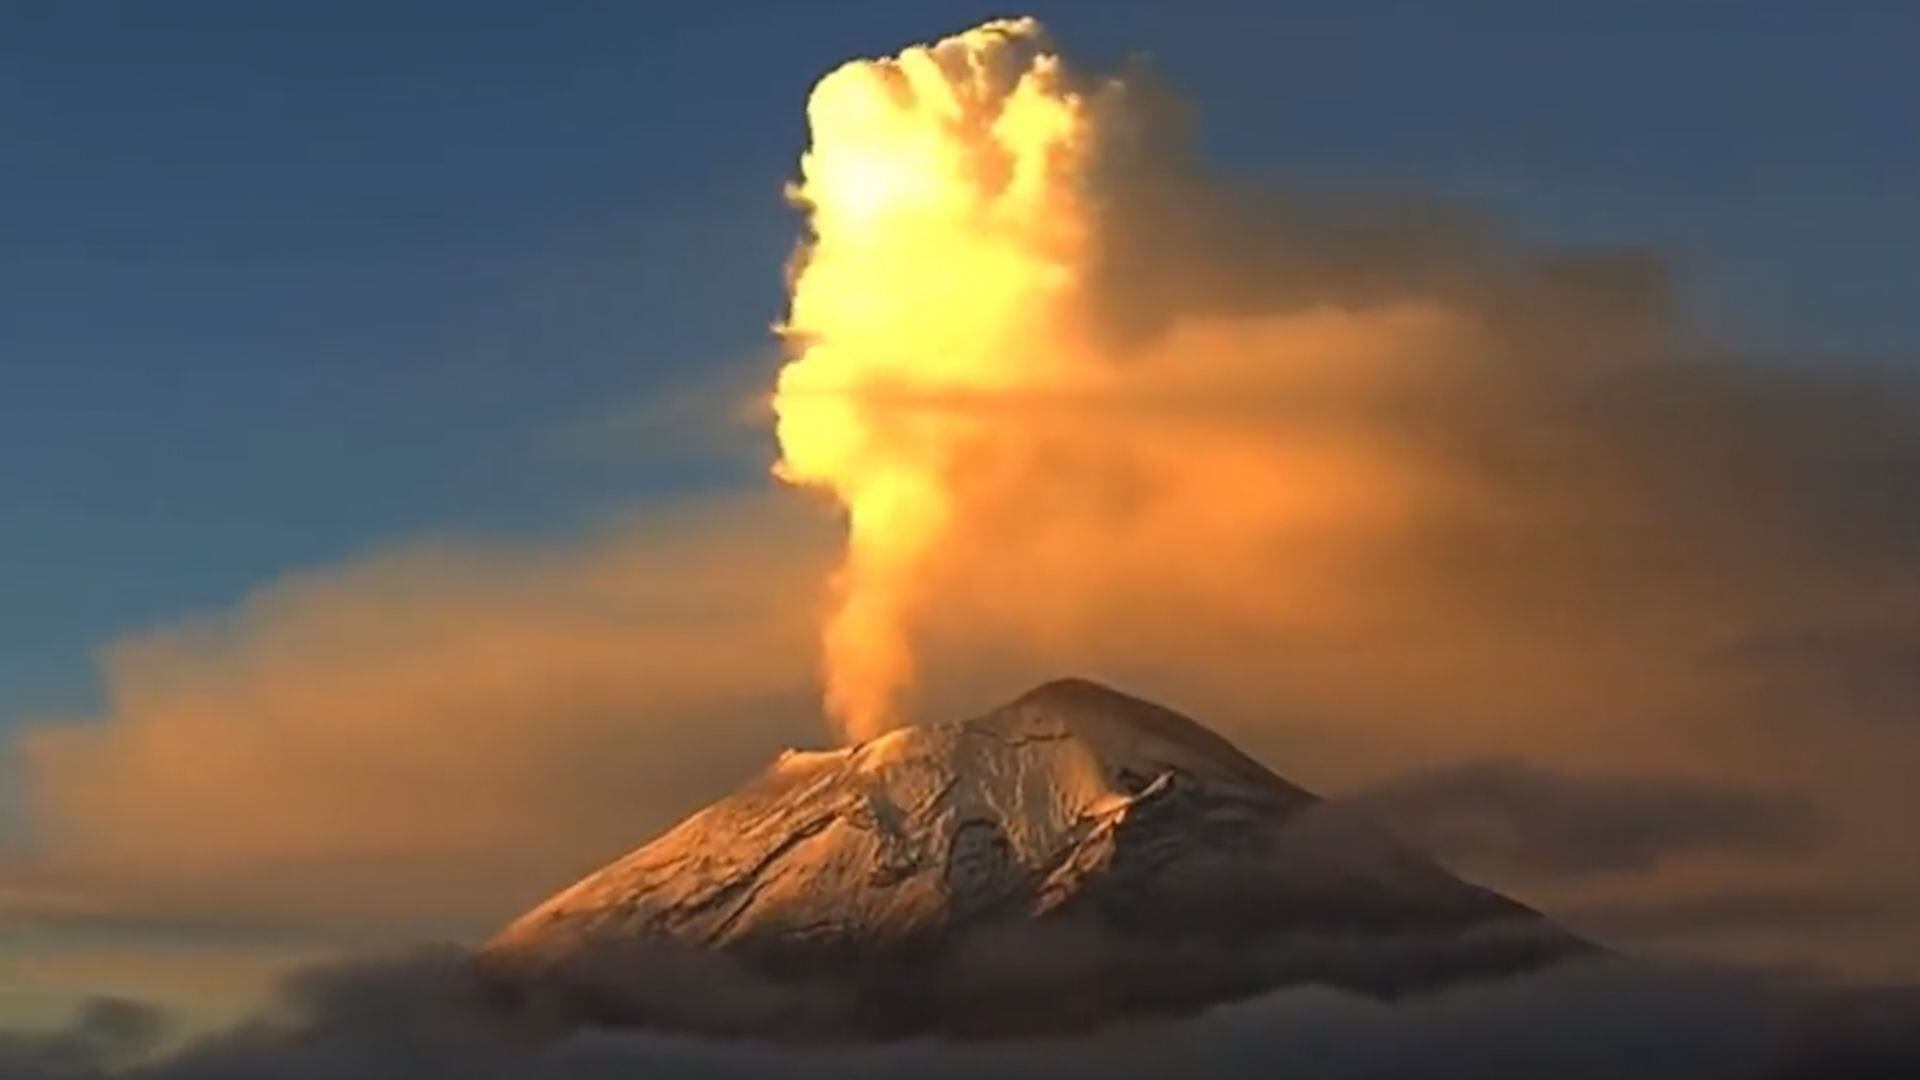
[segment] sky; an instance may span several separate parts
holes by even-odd
[[[4,255],[7,507],[1,713],[9,722],[84,708],[94,693],[90,650],[112,634],[227,603],[267,576],[427,531],[555,532],[664,492],[751,482],[768,452],[751,433],[710,446],[635,420],[664,395],[762,377],[796,223],[778,195],[804,142],[805,88],[837,61],[961,27],[999,9],[967,4],[688,5],[338,4],[302,9],[195,3],[16,6],[4,39]],[[1920,240],[1910,6],[1866,3],[1735,12],[1725,5],[1473,5],[1466,15],[1401,4],[1041,5],[1035,12],[1091,58],[1149,53],[1197,106],[1210,159],[1243,170],[1436,190],[1485,203],[1540,234],[1674,251],[1692,319],[1739,340],[1837,355],[1911,352],[1920,330],[1908,293]]]
[[[787,267],[803,222],[782,195],[808,142],[807,91],[835,65],[962,29],[1004,9],[977,4],[187,3],[12,4],[0,17],[0,732],[0,831],[38,862],[0,893],[26,895],[0,1010],[41,1022],[101,984],[204,1012],[232,1011],[274,972],[362,933],[397,940],[473,933],[517,902],[497,880],[581,869],[726,788],[723,781],[818,727],[811,600],[836,552],[833,526],[767,477],[778,450],[763,401],[780,365]],[[1194,117],[1199,165],[1245,182],[1437,201],[1496,218],[1513,249],[1624,252],[1658,262],[1670,350],[1726,357],[1733,372],[1795,372],[1643,429],[1635,445],[1674,451],[1675,507],[1714,501],[1718,472],[1689,487],[1691,454],[1710,443],[1782,487],[1699,527],[1775,525],[1785,554],[1726,548],[1771,584],[1775,556],[1810,570],[1731,637],[1776,665],[1841,664],[1882,717],[1819,760],[1911,762],[1911,619],[1892,605],[1869,642],[1820,620],[1898,575],[1915,535],[1892,502],[1909,489],[1872,471],[1912,460],[1907,396],[1920,354],[1920,150],[1913,5],[1219,3],[1030,4],[1075,65],[1099,72],[1141,53]],[[1813,782],[1721,731],[1678,749],[1635,734],[1604,776],[1560,783],[1585,746],[1451,716],[1452,754],[1423,728],[1376,761],[1315,725],[1400,709],[1438,685],[1464,717],[1480,692],[1436,668],[1373,700],[1301,691],[1298,726],[1265,728],[1175,677],[1140,676],[1213,705],[1251,746],[1416,818],[1494,783],[1546,795],[1584,843],[1582,810],[1628,796],[1674,809],[1651,824],[1707,851],[1688,902],[1750,905],[1838,922],[1850,896],[1700,890],[1740,851],[1807,852],[1780,810]],[[417,860],[420,894],[462,892],[461,857],[481,841],[426,813],[385,851],[354,850],[335,897],[300,900],[235,884],[264,874],[256,837],[154,850],[185,870],[117,879],[153,838],[111,823],[134,811],[190,831],[207,790],[249,790],[210,764],[200,785],[177,759],[89,758],[85,732],[138,722],[218,740],[234,729],[165,718],[209,716],[277,732],[234,756],[303,753],[316,700],[341,727],[425,742],[450,769],[419,805],[494,804],[482,818],[534,848],[573,834],[575,850],[486,867],[486,904],[349,902],[356,881]],[[507,776],[448,743],[517,752],[517,703],[549,695],[570,748],[633,738],[606,766],[692,759],[699,766],[622,804],[609,776],[532,815],[561,785],[536,769]],[[323,863],[338,839],[317,824],[360,788],[318,784],[261,818]],[[1920,974],[1912,956],[1868,939],[1774,957],[1888,978]],[[991,705],[990,656],[934,671],[928,702]],[[1603,713],[1605,669],[1585,669],[1514,704]],[[1618,926],[1673,926],[1687,915],[1625,887],[1589,901]],[[1643,709],[1734,710],[1677,661]],[[1494,853],[1494,871],[1569,896],[1528,835]],[[1066,619],[1045,629],[1117,671],[1149,670]],[[1866,778],[1878,801],[1822,810],[1858,841],[1861,820],[1908,805]],[[1620,616],[1645,641],[1693,632],[1698,620],[1666,611]],[[1626,774],[1631,754],[1665,772],[1720,772],[1705,791]],[[494,683],[457,694],[443,688],[496,654],[516,658]],[[1877,890],[1896,835],[1845,855]],[[1574,642],[1562,625],[1530,609],[1501,632]],[[706,710],[735,737],[711,748],[675,725]],[[1776,409],[1788,473],[1746,432]],[[1614,860],[1659,862],[1627,832],[1604,833]],[[244,773],[276,799],[302,782],[263,765]],[[561,654],[615,621],[618,632],[552,668],[519,659]],[[523,640],[485,641],[474,627],[498,619],[530,627]],[[276,698],[285,654],[316,664]],[[726,680],[746,643],[757,679]],[[1581,481],[1626,459],[1597,450]],[[750,598],[796,598],[771,619]],[[1573,560],[1604,579],[1606,552]],[[70,843],[85,867],[55,867]]]

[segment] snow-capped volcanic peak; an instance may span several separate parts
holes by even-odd
[[[486,950],[494,964],[551,972],[620,944],[664,942],[804,971],[848,959],[937,953],[982,927],[1092,926],[1120,941],[1211,941],[1237,955],[1274,936],[1324,931],[1348,936],[1432,934],[1514,920],[1545,927],[1531,910],[1451,876],[1371,825],[1279,778],[1214,733],[1177,713],[1084,680],[1051,682],[984,716],[953,723],[902,728],[851,748],[783,754],[748,785],[533,909],[502,931]],[[1241,986],[1261,977],[1242,972],[1220,986]]]

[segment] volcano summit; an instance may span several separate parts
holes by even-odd
[[[1519,903],[1453,876],[1359,816],[1289,783],[1189,718],[1088,681],[1058,680],[971,721],[902,728],[843,750],[785,753],[745,787],[551,898],[508,925],[484,950],[482,963],[507,986],[558,995],[602,1020],[770,1035],[1022,1034],[1086,1028],[1129,1013],[1182,1011],[1292,983],[1319,982],[1385,995],[1526,969],[1591,948]]]

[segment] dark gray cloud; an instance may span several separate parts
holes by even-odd
[[[1525,875],[1562,877],[1601,873],[1647,871],[1667,860],[1702,853],[1772,856],[1804,850],[1819,837],[1818,819],[1809,804],[1786,795],[1670,779],[1566,773],[1515,760],[1485,760],[1418,773],[1391,781],[1354,796],[1352,802],[1447,862]]]
[[[22,1080],[75,1080],[103,1075],[114,1069],[131,1065],[152,1052],[167,1027],[161,1012],[140,1002],[116,998],[100,997],[88,1001],[67,1025],[48,1031],[0,1031],[0,1076]]]
[[[1810,723],[1841,721],[1920,725],[1920,626],[1894,621],[1880,623],[1855,621],[1804,624],[1753,635],[1730,651],[1731,659],[1763,679],[1800,686],[1808,700],[1804,720]]]
[[[1136,1025],[1070,1041],[962,1044],[925,1040],[876,1045],[781,1046],[743,1041],[712,1041],[648,1032],[558,1028],[507,1018],[490,1003],[452,951],[308,972],[289,986],[283,1009],[134,1070],[116,1070],[110,1054],[15,1059],[6,1075],[15,1080],[116,1076],[136,1080],[418,1080],[451,1076],[481,1080],[596,1080],[617,1077],[762,1077],[1167,1076],[1263,1077],[1281,1074],[1320,1080],[1387,1080],[1398,1077],[1471,1076],[1484,1080],[1542,1077],[1655,1080],[1904,1077],[1920,1066],[1920,997],[1905,991],[1835,993],[1788,987],[1731,972],[1650,967],[1603,959],[1391,1004],[1314,987],[1285,990],[1180,1020]]]
[[[981,927],[946,941],[937,953],[915,953],[901,964],[878,956],[826,978],[770,977],[713,952],[656,941],[604,943],[559,957],[491,956],[486,964],[492,997],[519,1012],[728,1037],[754,1035],[803,1040],[899,1038],[928,1034],[1002,1038],[1089,1030],[1119,1017],[1184,1013],[1272,986],[1316,985],[1387,997],[1530,970],[1594,951],[1590,945],[1541,920],[1523,917],[1463,927],[1408,924],[1396,930],[1309,930],[1219,938],[1197,934],[1178,938],[1116,933],[1094,922],[1074,919]]]
[[[1791,889],[1743,888],[1697,896],[1680,896],[1587,903],[1557,912],[1567,921],[1610,939],[1616,937],[1647,943],[1696,940],[1708,936],[1764,929],[1796,934],[1879,925],[1910,916],[1905,906],[1882,898],[1803,888]]]

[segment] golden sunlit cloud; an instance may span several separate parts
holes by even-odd
[[[828,489],[847,507],[849,541],[825,638],[828,706],[851,737],[867,737],[897,721],[896,696],[912,679],[912,656],[905,634],[925,556],[951,534],[953,506],[947,475],[993,431],[959,410],[901,410],[887,403],[900,396],[1001,392],[1061,380],[1074,371],[1069,329],[1088,237],[1079,194],[1097,137],[1086,100],[1073,91],[1033,20],[996,22],[889,60],[851,62],[823,78],[807,107],[813,136],[794,195],[808,213],[814,236],[794,276],[792,307],[783,332],[802,351],[780,374],[775,403],[784,479]]]
[[[1343,434],[1304,426],[1284,433],[1233,422],[1232,409],[1351,393],[1393,368],[1472,348],[1478,330],[1468,318],[1425,299],[1173,321],[1148,346],[1127,348],[1113,323],[1117,234],[1130,226],[1123,187],[1166,163],[1137,158],[1138,134],[1159,118],[1123,80],[1087,81],[1069,72],[1032,19],[994,22],[890,59],[851,62],[823,78],[808,103],[812,140],[795,193],[812,229],[793,276],[791,312],[782,331],[797,352],[779,376],[775,402],[783,479],[828,490],[847,509],[847,547],[823,630],[827,706],[847,738],[866,738],[903,720],[902,696],[916,680],[915,630],[957,548],[992,538],[1002,559],[1043,554],[990,526],[1016,507],[1058,520],[1048,540],[1060,558],[1035,609],[1070,605],[1120,574],[1233,571],[1248,545],[1263,546],[1303,522],[1339,518],[1351,526],[1394,511],[1405,485],[1376,449]],[[1117,463],[1164,496],[1120,537],[1040,477],[1049,463],[1108,474]]]
[[[38,848],[0,859],[0,920],[13,910],[61,922],[160,919],[350,926],[372,923],[488,924],[527,902],[544,887],[675,818],[760,764],[772,746],[806,736],[814,685],[807,668],[808,590],[827,565],[813,515],[786,499],[675,504],[659,521],[627,521],[586,538],[539,547],[471,542],[416,543],[264,584],[236,609],[120,638],[103,651],[104,715],[84,721],[33,725],[15,744]],[[777,549],[756,539],[770,533],[786,541]]]

